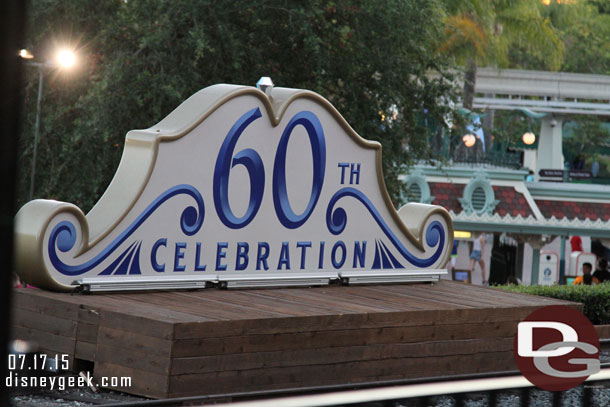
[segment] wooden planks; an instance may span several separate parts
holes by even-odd
[[[362,382],[516,369],[512,354],[512,343],[517,323],[540,306],[562,304],[579,308],[578,304],[493,290],[481,287],[442,281],[437,284],[299,288],[226,291],[212,289],[184,292],[167,292],[73,296],[36,290],[17,290],[15,297],[15,336],[37,340],[46,351],[70,354],[72,358],[94,361],[94,377],[129,376],[133,381],[129,388],[113,387],[131,393],[152,397],[171,397]]]
[[[12,337],[21,338],[37,343],[41,351],[53,356],[57,354],[70,354],[72,364],[75,352],[78,312],[78,308],[73,304],[59,302],[51,300],[44,296],[34,295],[27,295],[32,292],[41,290],[19,290],[14,293],[14,306],[12,310]]]

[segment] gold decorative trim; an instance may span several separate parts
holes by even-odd
[[[61,291],[70,291],[74,286],[60,283],[52,277],[44,263],[44,235],[53,219],[60,213],[70,213],[76,217],[82,232],[81,246],[77,250],[78,254],[84,251],[89,238],[89,230],[86,218],[81,209],[70,203],[42,199],[29,202],[21,208],[16,216],[14,249],[15,253],[15,265],[20,277],[29,284],[42,288]],[[36,216],[19,216],[25,212]]]

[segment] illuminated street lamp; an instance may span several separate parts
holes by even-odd
[[[70,68],[74,65],[76,61],[76,57],[74,53],[72,51],[65,49],[59,51],[56,58],[59,65],[60,66],[64,68]]]
[[[471,147],[475,145],[476,141],[476,137],[472,134],[467,134],[463,136],[462,140],[466,147],[470,148]]]
[[[66,49],[61,49],[56,55],[55,60],[44,62],[45,63],[30,61],[24,63],[28,66],[32,66],[38,68],[39,74],[39,81],[37,101],[37,110],[35,124],[34,142],[33,151],[29,193],[29,200],[33,199],[35,173],[36,169],[37,153],[37,149],[40,131],[40,125],[41,105],[43,90],[45,69],[57,68],[62,69],[68,69],[74,66],[76,59],[74,52]],[[32,53],[26,49],[21,49],[19,55],[24,59],[33,59],[34,57]]]
[[[469,119],[469,123],[466,127],[467,134],[463,136],[462,140],[466,146],[466,147],[471,148],[476,144],[478,138],[483,154],[486,151],[485,146],[484,134],[483,133],[481,119],[484,115],[471,112],[470,111],[467,117]]]
[[[33,59],[34,56],[33,55],[29,50],[25,49],[21,49],[19,53],[20,57],[24,59]]]
[[[536,138],[533,132],[529,131],[525,133],[524,133],[522,137],[522,141],[527,145],[531,145],[535,142]]]

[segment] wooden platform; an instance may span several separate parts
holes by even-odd
[[[538,307],[559,304],[580,307],[576,304],[445,281],[432,285],[428,284],[301,288],[228,291],[209,289],[195,291],[93,295],[70,295],[31,289],[16,289],[14,297],[13,337],[37,341],[46,352],[70,354],[74,364],[81,360],[94,362],[94,376],[128,376],[132,378],[132,387],[119,389],[129,393],[159,398],[349,383],[496,371],[515,370],[512,348],[517,323]]]

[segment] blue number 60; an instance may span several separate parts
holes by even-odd
[[[321,123],[312,112],[303,111],[296,114],[289,122],[280,139],[275,158],[273,174],[273,197],[275,210],[279,220],[285,227],[293,229],[303,224],[311,214],[320,196],[324,179],[326,159],[326,151],[324,135]],[[260,108],[254,108],[241,116],[231,128],[222,144],[215,166],[213,180],[213,194],[216,211],[223,224],[230,228],[236,229],[244,227],[250,223],[256,215],[262,202],[265,180],[265,173],[263,163],[259,154],[249,147],[233,155],[236,144],[243,131],[255,120],[261,117]],[[297,125],[302,125],[307,132],[312,149],[313,167],[313,176],[312,189],[309,202],[302,214],[298,215],[294,213],[288,200],[286,184],[286,155],[288,143],[293,130]],[[231,168],[237,165],[245,165],[250,178],[250,198],[246,212],[240,219],[234,215],[229,205],[228,194],[229,175]]]

